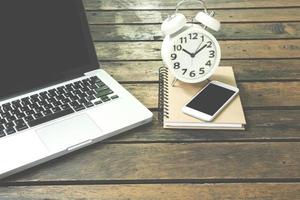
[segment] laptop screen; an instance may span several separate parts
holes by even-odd
[[[0,86],[0,98],[4,98],[29,91],[35,89],[60,81],[65,80],[76,75],[98,68],[97,57],[89,34],[88,27],[81,0],[0,0],[0,7]]]

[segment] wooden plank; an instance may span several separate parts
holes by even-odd
[[[238,84],[243,104],[246,105],[251,103],[251,106],[260,106],[260,101],[264,103],[263,107],[267,107],[272,105],[277,106],[300,106],[300,82],[286,82],[288,83],[282,82],[270,82],[268,83],[242,83]]]
[[[249,82],[244,82],[238,84],[243,105],[246,107],[263,107],[286,106],[300,106],[300,82]],[[125,88],[140,100],[143,104],[149,108],[157,108],[158,96],[158,84],[124,84]]]
[[[287,60],[222,60],[220,64],[222,66],[233,66],[237,81],[249,81],[256,80],[260,81],[285,80],[300,80],[300,59],[289,59]],[[101,67],[119,81],[133,82],[138,81],[158,81],[158,68],[163,65],[162,61],[142,61],[134,62],[128,61],[130,62],[101,62]]]
[[[221,21],[222,23],[235,22],[283,22],[300,21],[300,15],[299,8],[281,8],[269,9],[263,8],[265,9],[244,9],[222,10],[217,10],[215,17]],[[156,23],[160,23],[170,15],[174,12],[171,10],[158,10],[132,11],[87,11],[88,19],[90,24],[145,24],[149,23],[152,24]],[[182,13],[189,18],[194,17],[200,10],[184,10],[180,13]]]
[[[242,143],[178,143],[132,144],[98,144],[91,146],[72,154],[68,155],[9,178],[5,181],[56,181],[71,180],[75,181],[84,180],[145,180],[149,179],[153,180],[162,179],[259,179],[278,178],[291,179],[300,177],[300,142],[284,142],[252,143],[244,142]]]
[[[281,39],[300,38],[300,22],[295,22],[293,23],[257,23],[229,24],[223,24],[222,29],[218,32],[213,32],[214,36],[219,40],[246,39]],[[160,29],[160,25],[91,25],[91,31],[94,41],[139,41],[143,40],[150,41],[162,41],[164,37]]]
[[[174,9],[178,1],[176,0],[163,0],[165,1],[157,0],[148,1],[132,0],[125,0],[127,1],[121,0],[108,1],[94,0],[87,0],[83,2],[85,3],[86,9],[91,10],[128,10],[126,9],[134,10],[138,10],[165,9]],[[206,2],[208,8],[214,8],[212,9],[219,8],[223,9],[226,8],[255,8],[262,7],[260,8],[273,7],[271,8],[280,7],[300,7],[300,2],[297,0],[284,0],[286,1],[278,0],[253,0],[249,1],[239,0],[230,1],[226,0],[211,0]],[[181,7],[184,8],[199,8],[199,6],[194,4],[188,4]]]
[[[300,132],[300,110],[246,110],[245,113],[247,124],[246,131],[231,131],[199,130],[177,130],[163,129],[161,124],[158,119],[158,112],[154,112],[154,118],[152,123],[120,135],[107,140],[105,141],[108,143],[120,143],[128,142],[132,143],[137,142],[199,142],[226,141],[270,141],[293,140],[299,140],[300,138],[299,132]]]
[[[245,59],[282,58],[299,58],[300,52],[300,42],[299,38],[294,40],[268,40],[230,41],[220,41],[220,44],[222,52],[222,59]],[[161,59],[161,42],[96,42],[95,45],[98,56],[100,60],[105,61],[130,60],[148,60],[148,61]]]
[[[280,200],[300,199],[300,183],[271,183],[269,184],[263,183],[261,184],[184,184],[179,184],[165,185],[161,184],[157,185],[112,185],[64,186],[46,186],[24,187],[16,187],[0,188],[0,198],[3,200],[25,200],[29,199],[33,200],[48,199],[83,199],[98,200],[100,196],[102,200],[129,200],[148,200],[152,199],[175,200],[193,200],[197,199],[216,200],[222,199],[241,200],[265,199]]]

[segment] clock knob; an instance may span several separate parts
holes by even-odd
[[[177,13],[169,17],[162,23],[161,30],[165,35],[170,35],[178,31],[185,26],[187,22],[186,18],[183,14],[179,13]]]
[[[195,19],[202,24],[208,27],[213,30],[218,31],[220,30],[220,25],[221,27],[220,21],[219,21],[208,14],[204,12],[200,12],[196,15]]]

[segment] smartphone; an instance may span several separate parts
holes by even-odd
[[[239,88],[217,81],[212,81],[207,85],[189,102],[182,108],[182,112],[193,117],[200,119],[204,121],[212,121],[230,102],[236,97],[239,92]]]

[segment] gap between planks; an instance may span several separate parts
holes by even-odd
[[[4,200],[25,200],[29,199],[33,200],[44,199],[85,199],[98,200],[100,196],[102,200],[109,200],[113,199],[118,200],[126,200],[130,199],[145,200],[153,199],[174,200],[186,200],[205,199],[209,200],[222,199],[251,200],[256,199],[262,199],[285,200],[296,199],[299,195],[300,184],[296,183],[250,183],[224,184],[219,184],[138,184],[116,185],[101,185],[55,186],[16,187],[0,188],[0,198]]]

